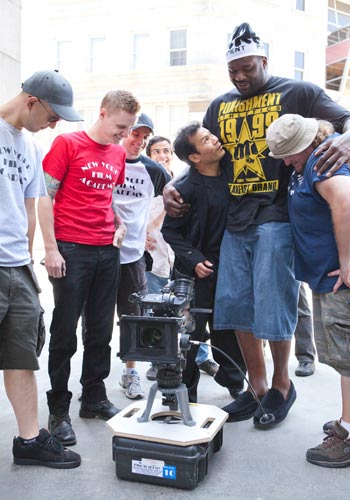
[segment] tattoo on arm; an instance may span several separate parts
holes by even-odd
[[[61,182],[56,179],[50,175],[46,173],[44,173],[47,190],[50,197],[53,200],[59,189]]]

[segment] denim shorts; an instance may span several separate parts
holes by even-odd
[[[336,294],[330,293],[317,294],[313,292],[313,311],[315,338],[318,357],[320,362],[330,366],[343,376],[350,377],[350,289],[339,290]]]
[[[215,300],[214,317],[214,328],[220,330],[228,330],[233,329],[250,332],[257,338],[275,341],[291,340],[296,326],[299,283],[294,276],[294,253],[291,227],[289,223],[275,222],[271,222],[256,226],[250,226],[246,230],[232,233],[226,230],[221,245],[218,278]]]
[[[38,340],[38,329],[40,313],[41,312],[38,294],[40,289],[31,264],[26,266],[14,267],[0,267],[0,370],[7,370],[14,369],[35,370],[39,369],[39,366],[36,352]]]

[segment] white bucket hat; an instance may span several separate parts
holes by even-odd
[[[297,114],[285,114],[273,122],[268,128],[266,134],[266,140],[270,151],[269,156],[277,159],[281,159],[285,157],[300,153],[310,146],[315,138],[318,130],[319,124],[317,120],[313,118],[305,118]]]

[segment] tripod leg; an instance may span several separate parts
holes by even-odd
[[[141,417],[138,417],[138,422],[148,422],[154,401],[158,389],[158,385],[157,382],[151,386],[148,397],[146,407]]]
[[[195,424],[197,423],[193,420],[190,412],[188,394],[187,387],[183,384],[182,384],[177,388],[175,390],[176,396],[179,404],[179,408],[182,415],[184,425],[191,426],[197,425]]]

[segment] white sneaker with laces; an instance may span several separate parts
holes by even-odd
[[[121,387],[125,390],[125,395],[130,399],[142,399],[144,396],[144,392],[141,387],[140,382],[140,378],[139,373],[134,368],[129,375],[125,373],[122,374],[121,379],[119,383]]]

